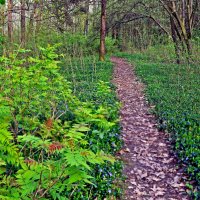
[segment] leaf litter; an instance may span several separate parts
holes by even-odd
[[[125,161],[124,174],[127,178],[124,185],[125,193],[122,198],[125,200],[129,200],[133,199],[138,200],[188,200],[190,199],[187,193],[185,180],[187,180],[186,176],[181,168],[177,167],[177,162],[171,150],[171,144],[169,143],[168,136],[165,132],[161,132],[157,130],[157,126],[155,116],[151,114],[152,105],[150,108],[144,96],[144,85],[139,81],[134,72],[134,68],[122,58],[112,57],[111,60],[115,65],[113,77],[113,82],[117,88],[117,94],[119,99],[123,105],[120,112],[120,118],[122,129],[122,137],[124,141],[124,148],[119,152],[119,156]]]

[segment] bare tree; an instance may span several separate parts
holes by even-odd
[[[164,1],[160,0],[161,3],[169,15],[171,24],[172,36],[173,41],[175,46],[175,49],[177,57],[177,63],[180,63],[180,51],[184,52],[185,51],[188,55],[188,60],[192,52],[192,48],[191,43],[192,33],[194,26],[195,19],[197,15],[198,6],[199,6],[198,0],[182,0],[176,1],[172,0],[168,1]]]

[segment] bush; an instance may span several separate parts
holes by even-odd
[[[0,126],[1,130],[0,145],[0,198],[3,199],[71,199],[93,199],[97,197],[102,199],[110,195],[110,190],[118,196],[118,188],[114,188],[114,180],[120,175],[113,172],[112,176],[110,170],[116,168],[121,169],[119,163],[115,161],[112,155],[119,148],[120,144],[114,148],[110,147],[114,141],[116,145],[119,140],[117,113],[118,107],[118,102],[113,102],[115,108],[114,113],[109,112],[111,108],[109,103],[102,101],[97,104],[90,102],[81,102],[78,98],[73,95],[70,84],[60,72],[59,63],[59,56],[54,53],[55,49],[49,46],[48,48],[40,48],[38,57],[26,57],[29,51],[21,50],[16,52],[8,57],[1,57],[0,78],[1,87],[0,100]],[[104,99],[110,95],[110,88],[105,82],[100,82],[97,88],[97,94]]]
[[[34,47],[38,45],[39,45],[46,48],[47,44],[53,45],[56,44],[60,44],[59,48],[57,49],[57,53],[60,54],[64,54],[69,57],[71,58],[72,57],[76,58],[91,55],[95,55],[99,53],[100,40],[98,38],[94,38],[90,35],[86,36],[81,33],[73,33],[65,32],[63,33],[51,32],[51,34],[46,30],[42,30],[35,39],[35,40],[29,42],[27,48],[32,49],[36,51],[38,49]],[[116,51],[116,45],[115,47],[116,40],[114,40],[110,37],[106,37],[106,52],[109,54]]]

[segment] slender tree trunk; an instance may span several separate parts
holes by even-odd
[[[116,33],[117,35],[116,27],[113,27],[112,30],[112,39],[116,39]]]
[[[4,7],[3,5],[0,9],[0,34],[4,35],[4,26],[5,18]]]
[[[25,10],[25,0],[21,0],[21,43],[23,48],[25,46],[26,36],[26,25]]]
[[[192,49],[191,40],[190,42],[192,35],[192,21],[193,21],[192,17],[192,13],[193,1],[191,0],[187,0],[187,4],[184,0],[185,6],[185,22],[186,36],[188,37],[185,37],[185,43],[187,48],[188,60],[191,57],[192,53]]]
[[[36,22],[36,35],[38,33],[39,33],[41,27],[42,21],[42,16],[43,8],[44,4],[43,6],[43,1],[41,0],[39,2],[40,8],[36,10],[38,10]],[[36,37],[37,35],[34,36]]]
[[[186,55],[185,53],[187,61],[189,64],[191,59],[192,53],[192,45],[190,39],[186,38],[184,41],[185,49]]]
[[[4,36],[4,32],[5,18],[4,7],[3,5],[0,9],[0,37],[3,36]],[[4,42],[3,39],[0,43],[0,55],[4,54]]]
[[[36,12],[37,5],[37,1],[35,1],[33,5],[33,10],[30,15],[29,28],[27,36],[27,40],[31,39],[30,38],[30,35],[33,35],[34,33],[34,20]]]
[[[176,33],[175,26],[176,26],[174,22],[172,15],[170,18],[171,28],[171,32],[174,45],[176,57],[177,64],[180,64],[180,54],[179,45]]]
[[[89,27],[89,0],[87,0],[85,4],[86,10],[86,17],[84,30],[84,34],[87,35],[88,35]]]
[[[105,52],[106,54],[105,45],[106,29],[106,6],[107,0],[101,0],[101,24],[100,39],[100,46],[99,57],[100,61],[105,61]]]
[[[92,5],[92,12],[93,14],[96,13],[97,9],[97,4],[96,0],[93,0]],[[95,28],[95,20],[92,20],[92,27]]]
[[[68,13],[69,11],[69,7],[68,2],[67,0],[64,4],[64,8],[65,10],[64,14],[65,18],[65,29],[62,31],[67,30],[67,28],[68,26],[73,24],[73,23],[70,18],[70,14]]]
[[[172,31],[172,35],[173,41],[175,45],[175,48],[177,56],[177,62],[180,62],[180,58],[178,58],[178,54],[182,53],[187,56],[188,63],[192,54],[192,43],[191,45],[192,32],[194,25],[194,21],[197,15],[198,8],[198,4],[199,0],[194,1],[194,0],[168,1],[167,0],[165,4],[164,2],[160,0],[161,3],[163,3],[165,9],[166,9],[170,16],[171,25]],[[182,45],[182,49],[179,48],[180,45]],[[177,45],[177,41],[181,42]],[[173,31],[174,28],[174,33]]]
[[[8,34],[9,42],[12,43],[13,41],[13,22],[12,18],[13,6],[13,0],[8,0]]]

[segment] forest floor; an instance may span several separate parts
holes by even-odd
[[[149,113],[150,107],[144,96],[144,85],[139,81],[134,72],[134,67],[121,58],[112,57],[111,60],[115,65],[113,81],[117,88],[117,94],[119,99],[122,103],[122,107],[120,113],[120,117],[122,129],[122,135],[124,142],[124,147],[120,152],[121,156],[125,163],[124,174],[127,177],[125,185],[125,193],[122,199],[149,200],[187,200],[189,198],[186,192],[185,182],[186,178],[181,169],[177,167],[177,162],[171,149],[171,145],[169,142],[167,133],[158,131],[155,116]]]

